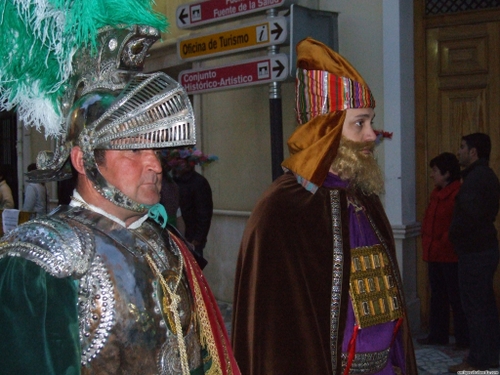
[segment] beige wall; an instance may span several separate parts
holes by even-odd
[[[162,35],[163,41],[174,40],[185,32],[177,28],[175,20],[175,13],[178,6],[188,2],[180,0],[157,0],[154,8],[159,12],[165,15],[169,21],[170,25],[166,33]]]

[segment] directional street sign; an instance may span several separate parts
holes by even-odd
[[[287,38],[287,20],[283,17],[273,17],[262,21],[215,33],[197,36],[179,40],[177,50],[181,59],[186,60],[193,60],[216,56],[218,55],[244,51],[284,43]]]
[[[177,27],[181,28],[188,28],[195,27],[227,19],[273,8],[283,6],[287,0],[208,0],[188,4],[184,4],[177,7],[176,14]]]
[[[238,63],[214,68],[187,70],[180,72],[178,81],[184,86],[188,94],[193,94],[211,91],[221,90],[268,83],[276,81],[281,81],[287,78],[288,72],[288,60],[286,54],[275,54],[275,55],[252,59],[242,61]]]

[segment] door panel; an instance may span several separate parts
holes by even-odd
[[[490,135],[492,142],[490,165],[500,177],[500,22],[486,22],[463,25],[433,27],[425,30],[425,69],[415,69],[425,74],[425,84],[417,84],[417,91],[425,89],[425,95],[417,93],[417,97],[425,98],[425,109],[421,110],[417,118],[417,144],[424,147],[417,147],[418,174],[417,178],[417,199],[419,220],[422,220],[433,185],[429,175],[430,170],[428,164],[432,158],[445,151],[456,153],[462,135],[477,132],[483,132]],[[427,325],[428,318],[429,290],[425,264],[419,258],[419,295],[421,299],[423,327]],[[500,272],[497,273],[495,282],[497,297],[500,297]],[[500,219],[497,217],[497,228],[500,228]]]

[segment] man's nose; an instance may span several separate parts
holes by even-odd
[[[377,137],[375,132],[372,126],[368,126],[370,127],[366,128],[366,131],[364,135],[364,141],[375,141]]]
[[[149,167],[157,173],[161,173],[162,172],[162,168],[161,163],[159,156],[156,151],[152,150],[145,150],[145,152],[144,153]]]

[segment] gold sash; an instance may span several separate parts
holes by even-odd
[[[352,301],[354,312],[359,328],[363,328],[395,320],[402,317],[402,304],[400,292],[395,281],[394,271],[385,251],[382,245],[378,245],[362,247],[351,249],[350,297]]]

